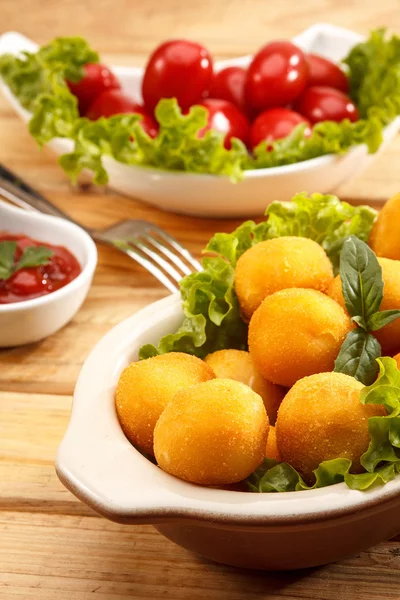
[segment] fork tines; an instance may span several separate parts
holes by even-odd
[[[111,228],[106,232],[108,240],[134,259],[150,272],[173,293],[179,290],[178,282],[186,275],[202,270],[201,264],[173,237],[157,226],[145,221],[125,221]],[[113,240],[109,237],[112,232]]]

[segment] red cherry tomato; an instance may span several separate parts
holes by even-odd
[[[251,110],[256,113],[277,106],[284,106],[297,98],[305,88],[307,82],[308,66],[304,53],[292,43],[287,41],[276,41],[266,45],[255,55],[248,69],[245,92],[247,102]]]
[[[312,123],[328,120],[340,122],[346,118],[353,122],[359,120],[359,114],[357,108],[350,98],[342,92],[334,88],[319,86],[307,88],[299,99],[295,106],[296,110],[299,112]]]
[[[231,149],[231,138],[236,137],[243,141],[244,145],[248,143],[250,126],[247,118],[235,105],[230,102],[223,100],[209,98],[198,104],[208,109],[208,125],[198,133],[201,138],[210,128],[222,133],[226,133],[224,144],[225,148]]]
[[[254,148],[262,141],[271,141],[285,137],[290,134],[293,129],[300,123],[304,123],[310,126],[310,122],[298,113],[288,109],[279,107],[267,110],[259,115],[252,124],[250,132],[250,139],[251,147]],[[312,129],[308,126],[305,131],[305,135],[309,135]]]
[[[190,106],[197,103],[206,97],[212,80],[212,59],[207,50],[200,44],[184,40],[175,40],[163,43],[151,55],[145,70],[142,86],[142,92],[145,108],[152,113],[160,99],[175,97],[183,111],[187,110]]]
[[[79,113],[84,115],[94,100],[104,91],[110,89],[119,89],[120,85],[116,77],[105,65],[98,63],[89,63],[84,66],[84,76],[79,82],[75,83],[67,81],[67,84],[70,90],[78,99]]]
[[[108,90],[99,95],[90,107],[86,114],[87,118],[92,120],[96,120],[102,116],[107,117],[118,114],[131,113],[143,114],[143,118],[139,121],[144,130],[149,136],[153,138],[157,136],[159,128],[158,124],[154,118],[145,110],[143,106],[135,102],[134,100],[121,90]]]
[[[308,87],[319,86],[326,86],[335,88],[347,94],[349,87],[348,80],[344,72],[336,64],[325,58],[316,54],[310,53],[306,55],[306,57],[309,69]]]
[[[214,75],[210,91],[210,97],[226,100],[232,103],[240,109],[244,113],[246,113],[245,88],[245,83],[247,75],[246,69],[237,66],[234,66],[223,69]]]

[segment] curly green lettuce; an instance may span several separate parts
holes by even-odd
[[[362,389],[360,397],[361,404],[374,404],[384,406],[387,412],[387,416],[377,416],[368,418],[368,425],[370,436],[370,441],[368,449],[361,457],[361,463],[366,472],[358,474],[351,474],[352,463],[349,459],[339,458],[322,462],[314,472],[315,481],[311,486],[307,485],[296,470],[287,463],[266,459],[246,481],[249,491],[261,493],[299,491],[329,486],[344,481],[350,489],[365,490],[376,484],[383,484],[393,479],[400,471],[400,372],[394,359],[387,357],[377,359],[380,369],[378,378],[373,384]]]
[[[224,135],[210,129],[202,138],[197,138],[197,132],[206,126],[207,118],[207,110],[200,106],[193,106],[187,115],[183,115],[175,99],[163,99],[157,105],[155,115],[160,127],[158,135],[154,140],[146,134],[140,124],[141,115],[118,115],[93,121],[82,118],[76,121],[69,135],[76,141],[74,151],[61,157],[60,164],[74,181],[83,168],[90,168],[94,175],[95,183],[106,184],[108,177],[102,162],[103,156],[109,156],[124,164],[154,167],[177,171],[217,174],[229,176],[233,181],[239,181],[243,176],[242,162],[247,155],[246,147],[240,140],[234,139],[230,151],[224,147]],[[30,131],[39,142],[48,141],[43,138],[43,128],[30,127]]]
[[[387,39],[385,29],[380,29],[372,31],[367,41],[357,44],[350,52],[343,62],[347,65],[349,73],[350,95],[356,104],[363,119],[377,118],[382,124],[386,124],[393,120],[400,112],[400,38],[394,35]]]
[[[231,233],[218,233],[214,235],[204,250],[203,271],[199,273],[194,273],[181,280],[180,287],[184,320],[178,331],[167,335],[161,339],[157,348],[152,345],[145,345],[140,352],[140,357],[144,358],[172,351],[179,351],[193,354],[202,358],[211,352],[226,348],[247,349],[247,326],[241,318],[239,304],[234,288],[234,274],[237,261],[244,252],[258,242],[282,236],[298,236],[313,239],[323,246],[334,266],[338,266],[341,249],[346,238],[351,234],[367,241],[377,212],[366,206],[353,207],[332,195],[313,194],[309,196],[303,193],[295,196],[291,202],[273,202],[266,210],[266,219],[258,224],[252,221],[245,222]]]
[[[282,166],[330,154],[343,154],[356,145],[365,144],[371,154],[377,151],[383,139],[383,127],[400,114],[400,37],[386,39],[384,30],[373,31],[368,40],[356,45],[345,60],[348,69],[351,94],[360,111],[361,119],[353,123],[346,119],[340,123],[326,121],[315,125],[309,138],[304,136],[304,126],[300,125],[286,138],[267,144],[263,141],[250,156],[241,141],[233,138],[231,150],[224,147],[224,135],[211,130],[203,138],[198,135],[206,123],[206,109],[194,106],[188,115],[183,115],[174,99],[162,100],[157,108],[156,117],[160,126],[160,134],[152,140],[136,122],[122,118],[102,118],[97,128],[86,119],[79,117],[76,100],[65,84],[65,80],[79,81],[84,63],[97,62],[98,56],[81,37],[58,38],[35,53],[24,53],[19,57],[5,55],[0,57],[0,74],[22,105],[33,113],[29,131],[41,145],[55,137],[67,137],[75,141],[74,153],[60,159],[61,164],[71,178],[75,179],[83,168],[92,170],[95,183],[107,183],[108,175],[103,163],[103,157],[109,156],[124,164],[156,167],[162,169],[228,176],[234,182],[241,181],[246,170]]]
[[[64,80],[76,82],[83,77],[83,66],[88,63],[94,63],[100,61],[97,53],[89,47],[88,43],[82,37],[61,37],[56,39],[49,44],[40,48],[36,53],[22,52],[20,56],[7,54],[0,56],[0,74],[12,92],[19,100],[22,106],[34,113],[42,95],[56,95],[61,85],[68,90]],[[56,107],[62,108],[65,101],[65,96],[61,96],[54,104],[48,107],[49,114]],[[70,118],[71,123],[79,117],[77,110]]]

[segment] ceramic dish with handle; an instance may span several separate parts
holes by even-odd
[[[275,199],[284,200],[293,196],[296,191],[318,189],[326,193],[331,191],[366,168],[377,155],[369,155],[366,146],[360,144],[343,155],[327,155],[290,165],[271,168],[245,171],[244,180],[239,183],[232,183],[228,177],[193,173],[168,171],[146,167],[124,165],[109,157],[104,157],[104,165],[109,175],[109,186],[115,190],[166,210],[184,214],[208,217],[245,217],[263,214],[266,205]],[[294,43],[304,50],[320,54],[336,62],[343,58],[353,46],[362,40],[362,36],[352,31],[327,24],[316,24],[294,38]],[[143,72],[141,68],[115,66],[113,70],[119,79],[125,91],[137,101],[141,100],[141,83]],[[39,46],[19,33],[9,32],[0,37],[0,55],[5,53],[18,54],[22,51],[36,51]],[[0,84],[5,97],[20,116],[27,122],[31,114],[23,109],[5,84]],[[65,139],[54,139],[48,145],[59,155],[72,151],[73,141]],[[400,128],[400,118],[396,118],[384,131],[384,140],[380,152],[394,138]],[[245,56],[216,63],[216,70],[235,65],[247,67],[251,60],[251,56]]]
[[[34,239],[38,239],[46,243],[64,246],[76,257],[81,267],[81,272],[77,277],[63,287],[47,295],[32,299],[6,304],[0,304],[0,347],[11,347],[36,342],[54,333],[70,321],[79,309],[86,297],[89,290],[97,262],[97,250],[93,241],[87,233],[79,227],[60,218],[23,210],[2,202],[0,206],[0,230],[19,235],[24,234]]]
[[[115,411],[114,392],[120,373],[132,361],[137,360],[139,348],[145,343],[158,341],[161,336],[178,328],[183,318],[180,295],[173,295],[151,305],[119,324],[100,341],[89,356],[80,374],[76,387],[70,424],[58,451],[56,468],[59,478],[71,492],[96,511],[111,520],[132,525],[139,523],[153,524],[161,533],[178,544],[215,561],[235,566],[259,569],[278,570],[301,568],[324,564],[361,551],[400,532],[400,476],[385,485],[363,491],[351,490],[344,483],[314,490],[281,494],[258,494],[201,487],[180,480],[164,472],[148,460],[132,446],[122,431]]]

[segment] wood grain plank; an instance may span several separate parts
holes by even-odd
[[[80,600],[94,594],[108,600],[131,598],[156,599],[166,597],[178,600],[199,600],[210,594],[220,600],[235,600],[280,597],[291,600],[315,598],[319,600],[374,600],[378,598],[398,599],[399,544],[390,542],[370,551],[326,567],[282,574],[271,574],[234,569],[205,561],[174,545],[149,526],[122,526],[96,518],[15,513],[0,514],[0,533],[2,542],[0,550],[0,596],[5,600],[17,597],[45,599],[55,598]]]
[[[54,465],[54,458],[47,464],[32,461],[31,463],[9,460],[5,462],[0,460],[0,512],[19,512],[57,515],[87,516],[98,517],[91,509],[77,499],[61,484],[56,475]]]
[[[18,348],[0,350],[0,389],[5,391],[42,392],[61,394],[72,394],[76,380],[83,362],[92,348],[103,335],[115,325],[146,305],[163,297],[167,293],[161,288],[127,287],[118,285],[118,280],[125,281],[123,266],[120,274],[116,271],[111,277],[116,285],[93,285],[88,298],[75,318],[59,332],[41,342]],[[0,403],[7,403],[7,396]],[[130,263],[126,270],[132,269]],[[133,279],[135,274],[130,273]]]
[[[256,46],[278,35],[285,37],[294,35],[303,29],[319,21],[350,27],[365,33],[372,27],[389,25],[395,29],[400,29],[400,17],[397,0],[382,0],[378,3],[367,0],[349,3],[345,0],[309,0],[305,3],[296,3],[291,0],[282,0],[278,3],[261,0],[228,0],[222,1],[204,0],[200,3],[177,0],[148,0],[144,3],[139,0],[120,0],[116,3],[109,0],[103,0],[100,4],[94,0],[87,0],[83,3],[78,0],[71,0],[55,3],[50,0],[41,0],[40,10],[32,10],[30,0],[17,0],[10,2],[3,0],[1,5],[3,29],[16,30],[34,37],[40,44],[57,35],[69,35],[73,32],[88,37],[92,43],[104,52],[135,53],[148,54],[156,43],[168,37],[189,37],[207,44],[214,53],[226,54],[252,52]],[[29,19],[22,16],[29,14]]]

